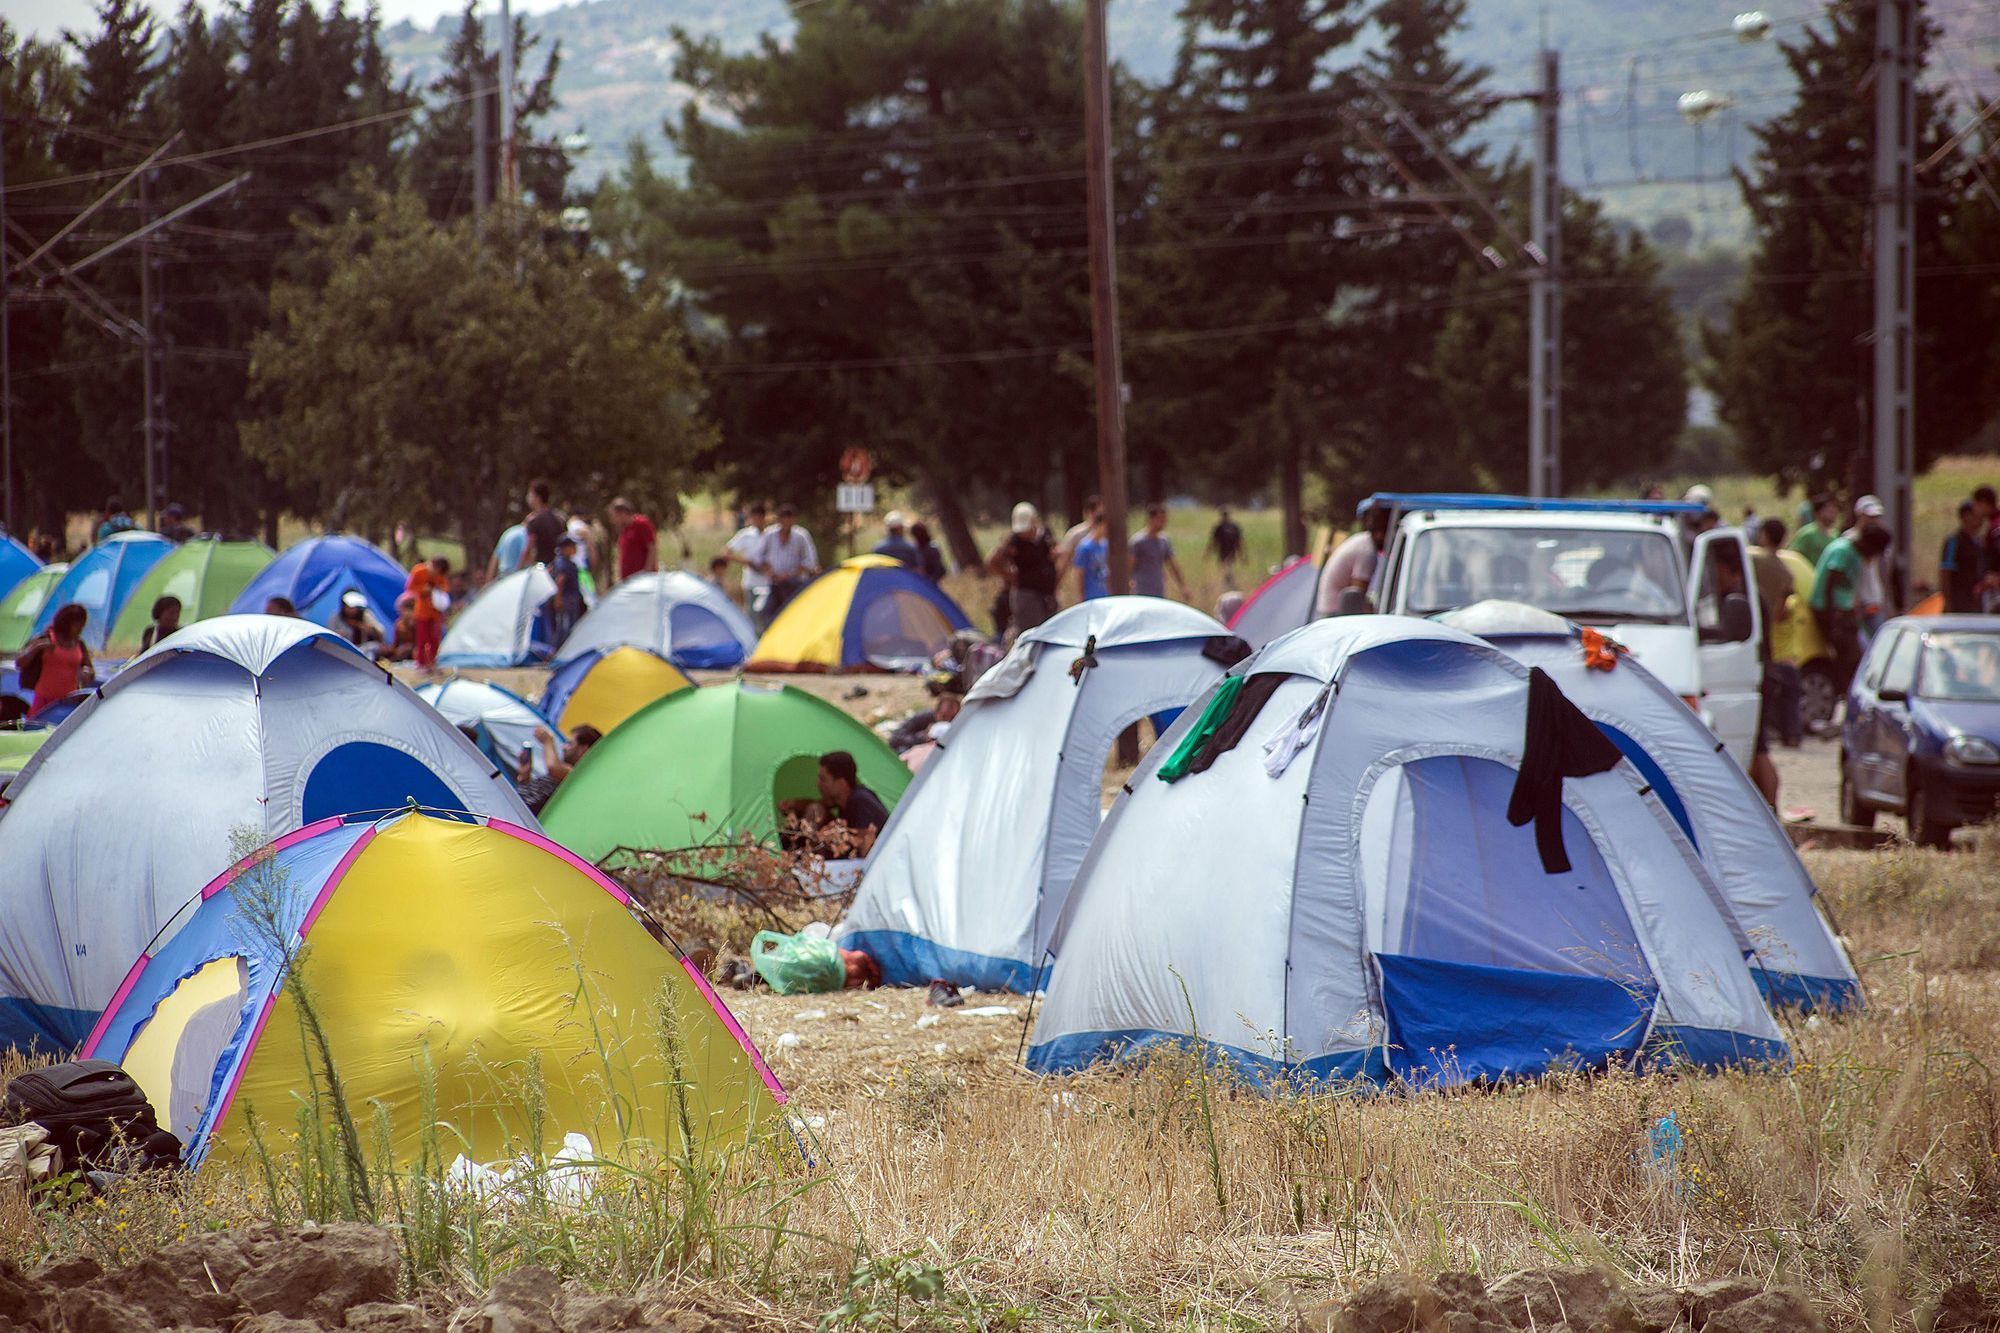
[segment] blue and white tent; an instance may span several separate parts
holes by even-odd
[[[457,616],[442,639],[438,659],[440,667],[510,668],[548,661],[556,646],[551,642],[544,607],[555,592],[555,584],[543,566],[537,565],[506,575],[486,587]]]
[[[176,548],[169,539],[150,531],[130,530],[108,537],[72,562],[61,579],[49,593],[32,629],[34,634],[46,633],[57,610],[69,603],[81,604],[89,614],[82,640],[94,653],[102,650],[115,620],[134,590],[153,566]]]
[[[532,752],[533,771],[539,774],[547,770],[541,747],[533,741],[536,728],[543,728],[560,737],[558,729],[532,705],[513,692],[492,683],[465,679],[454,679],[417,685],[414,692],[456,727],[477,733],[479,750],[503,773],[512,773],[524,748]]]
[[[1571,701],[1615,742],[1656,791],[1697,850],[1753,947],[1752,972],[1769,1000],[1803,1009],[1842,1009],[1861,1003],[1859,979],[1845,951],[1815,906],[1816,887],[1775,815],[1744,772],[1692,710],[1628,654],[1613,653],[1603,669],[1589,665],[1576,626],[1546,611],[1517,603],[1483,602],[1438,618],[1488,640],[1523,664],[1547,671]]]
[[[721,588],[682,569],[638,574],[615,585],[582,617],[555,653],[557,663],[566,663],[596,650],[629,645],[649,649],[684,670],[725,669],[742,665],[757,640],[755,627]]]
[[[395,605],[405,586],[408,574],[397,561],[364,539],[343,534],[310,537],[283,551],[257,575],[231,605],[232,613],[261,614],[270,598],[282,595],[291,602],[301,618],[315,625],[330,626],[337,619],[343,594],[351,590],[362,594],[372,615],[384,627],[396,621]]]
[[[8,786],[0,813],[0,1035],[0,1050],[11,1045],[63,1050],[83,1039],[129,964],[189,897],[240,857],[242,842],[261,843],[322,818],[419,806],[489,815],[536,828],[519,796],[470,741],[388,673],[331,633],[295,619],[240,615],[215,617],[179,630],[111,678],[63,723]]]
[[[1320,621],[1282,637],[1230,672],[1199,713],[1191,708],[1137,769],[1079,872],[1052,942],[1056,960],[1028,1063],[1039,1072],[1065,1071],[1164,1044],[1197,1044],[1260,1081],[1402,1081],[1425,1086],[1534,1076],[1555,1068],[1649,1067],[1678,1059],[1703,1067],[1787,1058],[1788,1050],[1744,962],[1744,937],[1690,843],[1647,783],[1544,678],[1460,629],[1405,618],[1367,615]],[[1517,786],[1533,828],[1509,821]]]
[[[1032,990],[1074,875],[1100,825],[1104,766],[1120,732],[1143,717],[1182,708],[1206,692],[1247,649],[1216,620],[1184,604],[1152,597],[1120,596],[1082,602],[1020,636],[1006,658],[981,677],[875,843],[852,908],[836,932],[845,948],[864,950],[879,961],[887,985],[921,985],[934,978],[983,989]]]

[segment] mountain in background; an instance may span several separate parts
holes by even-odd
[[[1747,160],[1755,144],[1747,126],[1779,111],[1793,98],[1793,83],[1774,41],[1741,43],[1729,31],[1743,0],[1473,0],[1459,53],[1492,69],[1489,86],[1497,92],[1527,91],[1535,81],[1535,54],[1546,32],[1563,55],[1563,171],[1572,186],[1603,196],[1612,212],[1644,224],[1678,213],[1693,225],[1690,243],[1731,242],[1740,236],[1744,217],[1728,169]],[[689,91],[673,81],[674,27],[742,49],[769,33],[783,40],[791,25],[784,0],[586,0],[528,18],[530,30],[563,46],[555,129],[583,131],[590,143],[577,157],[578,177],[588,183],[619,169],[633,140],[643,141],[664,167],[675,161],[660,127],[679,112]],[[1994,61],[2000,54],[2000,8],[1933,8],[1945,34],[1933,74],[1963,106],[1979,104],[1995,92]],[[1132,74],[1152,82],[1169,77],[1179,39],[1178,0],[1114,0],[1109,9],[1113,54]],[[388,54],[421,88],[439,73],[447,39],[460,20],[450,16],[428,31],[404,21],[384,33]],[[1529,108],[1513,104],[1499,109],[1486,128],[1495,155],[1528,151]],[[1732,99],[1734,104],[1694,126],[1677,109],[1680,96],[1699,89]],[[1797,18],[1779,21],[1774,36],[1795,36]]]

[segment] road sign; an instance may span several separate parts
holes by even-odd
[[[872,457],[868,450],[858,447],[849,447],[843,450],[840,462],[841,480],[847,484],[858,485],[869,482],[872,477]]]
[[[837,489],[837,512],[843,514],[871,514],[875,508],[875,490],[871,484],[841,484]]]

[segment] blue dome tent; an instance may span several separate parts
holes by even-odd
[[[175,549],[174,543],[157,533],[135,530],[115,534],[76,559],[48,595],[33,626],[33,634],[45,633],[58,609],[69,603],[81,604],[89,614],[83,638],[92,652],[101,652],[114,621],[134,590],[153,566]]]
[[[231,604],[231,613],[261,614],[270,598],[281,596],[290,600],[301,618],[324,627],[336,619],[342,594],[349,590],[358,591],[367,600],[369,611],[383,627],[395,623],[395,603],[406,585],[407,573],[394,559],[363,539],[344,535],[311,537],[284,551],[257,576]]]

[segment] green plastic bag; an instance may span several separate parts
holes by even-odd
[[[783,995],[830,992],[843,989],[846,981],[846,969],[838,947],[831,939],[807,934],[788,935],[770,931],[760,931],[752,941],[751,964],[776,993]]]

